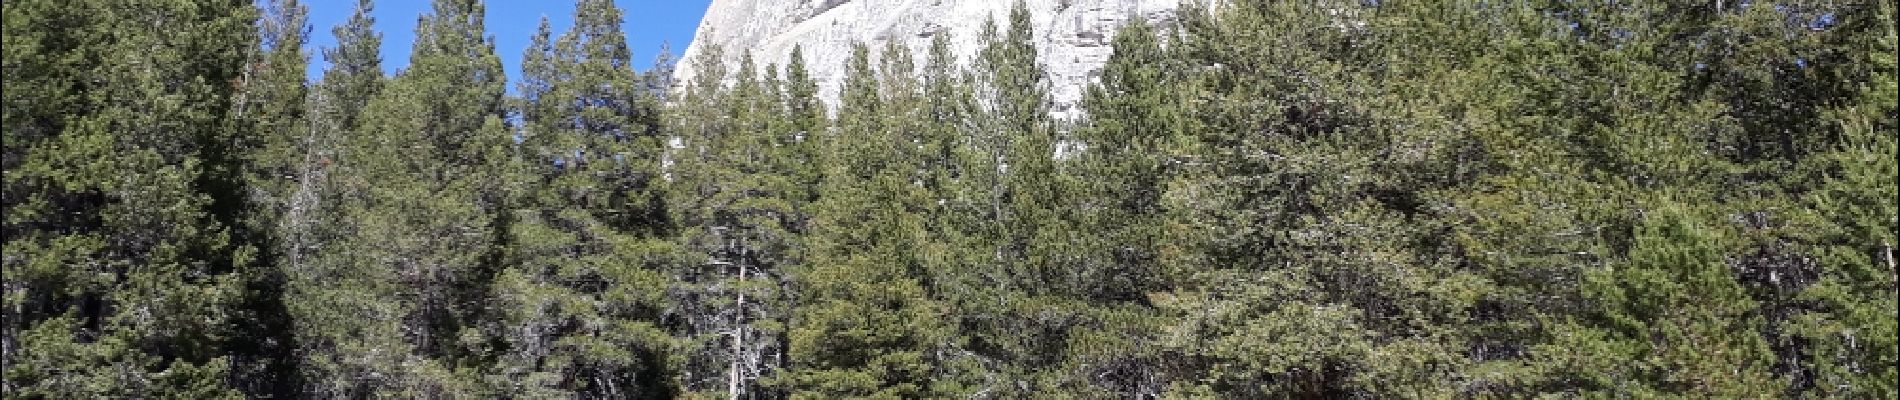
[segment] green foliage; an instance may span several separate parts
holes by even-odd
[[[482,359],[482,326],[489,283],[498,272],[507,238],[509,189],[502,178],[509,159],[509,130],[502,121],[502,68],[482,25],[483,6],[477,1],[443,0],[435,3],[432,13],[419,20],[418,39],[408,69],[393,79],[364,106],[358,131],[348,133],[337,157],[335,214],[346,223],[310,278],[324,279],[319,287],[304,288],[303,318],[334,322],[313,326],[307,345],[331,347],[311,362],[321,366],[309,385],[314,393],[332,396],[441,396],[481,394],[482,388],[467,367]],[[359,71],[344,70],[337,84],[347,86]]]
[[[361,223],[350,218],[345,211],[365,200],[367,182],[346,165],[356,148],[371,142],[361,125],[361,116],[369,100],[378,95],[385,80],[380,64],[380,34],[373,31],[372,2],[361,0],[348,21],[332,30],[338,42],[337,47],[322,51],[330,65],[319,82],[312,84],[306,115],[309,134],[300,138],[295,190],[291,193],[279,230],[285,251],[281,260],[286,277],[285,306],[298,325],[293,337],[302,357],[297,363],[302,380],[295,393],[312,396],[331,397],[370,393],[379,381],[359,378],[374,376],[376,366],[395,364],[394,355],[377,350],[398,348],[402,334],[392,322],[397,318],[395,305],[365,294],[392,291],[386,271],[352,255],[334,251],[347,248]]]
[[[934,346],[945,341],[944,311],[929,297],[918,277],[923,264],[920,254],[912,251],[925,243],[923,211],[928,202],[914,183],[916,170],[912,162],[916,147],[903,115],[916,112],[918,103],[915,81],[908,79],[910,50],[896,46],[884,52],[884,69],[873,68],[869,49],[860,44],[853,49],[834,138],[826,140],[828,168],[808,239],[811,254],[796,273],[800,307],[794,310],[788,344],[792,369],[788,375],[792,398],[903,398],[936,397],[932,383],[938,371],[931,358]],[[908,90],[880,93],[880,82]],[[881,76],[909,83],[881,81]]]
[[[822,138],[829,126],[825,104],[820,100],[816,81],[809,71],[802,47],[795,46],[790,55],[790,60],[785,69],[781,92],[786,110],[785,123],[789,124],[791,137],[780,139],[786,141],[782,145],[790,147],[789,151],[774,161],[783,164],[792,175],[792,183],[797,185],[794,201],[807,217],[813,204],[820,196],[818,192],[824,178]]]
[[[246,340],[241,322],[253,314],[243,296],[256,250],[229,235],[240,221],[242,150],[231,143],[244,134],[227,125],[256,10],[247,3],[191,2],[35,2],[8,2],[4,6],[5,117],[0,129],[4,134],[4,324],[0,336],[7,348],[0,364],[6,374],[5,393],[25,397],[77,397],[155,395],[238,396],[230,365]]]
[[[305,82],[307,18],[299,0],[4,2],[3,219],[0,390],[19,398],[1018,398],[1893,397],[1900,389],[1895,248],[1900,232],[1895,5],[1890,2],[1356,2],[1190,2],[1166,25],[1134,17],[1111,41],[1113,52],[1075,110],[1054,111],[1037,41],[1032,11],[1020,0],[1001,25],[992,19],[974,56],[955,54],[949,33],[934,33],[929,49],[856,46],[848,60],[809,59],[796,47],[787,65],[725,64],[721,48],[702,49],[695,82],[672,83],[671,55],[636,73],[613,1],[578,1],[572,30],[557,33],[545,20],[527,52],[511,97],[478,0],[438,0],[420,21],[408,69],[384,78],[370,0],[338,28],[322,81]],[[846,63],[837,107],[829,110],[810,63]]]
[[[243,357],[233,363],[234,375],[244,377],[247,392],[277,396],[294,395],[295,369],[293,318],[283,301],[288,285],[285,259],[297,251],[294,234],[306,228],[306,221],[288,219],[300,178],[313,160],[303,155],[312,154],[318,138],[305,117],[307,97],[305,39],[308,30],[306,6],[296,0],[264,2],[258,22],[258,35],[242,75],[230,118],[240,133],[232,142],[230,157],[240,160],[240,169],[227,174],[242,177],[243,198],[216,200],[218,209],[240,209],[232,234],[258,253],[249,264],[240,266],[246,281],[242,301],[247,312],[237,316],[239,325],[256,328],[265,334],[240,336],[235,346],[255,356]]]
[[[1555,325],[1552,342],[1535,352],[1558,369],[1561,375],[1575,378],[1585,390],[1644,396],[1667,394],[1725,397],[1769,397],[1779,385],[1769,374],[1771,355],[1764,339],[1753,332],[1762,322],[1749,314],[1756,306],[1723,263],[1722,231],[1695,223],[1694,217],[1667,205],[1645,215],[1634,233],[1626,261],[1585,271],[1581,284],[1584,297],[1597,307],[1584,313],[1589,323],[1561,322]]]
[[[351,131],[359,126],[361,113],[369,102],[380,90],[384,79],[380,53],[383,35],[373,29],[375,24],[373,0],[358,0],[351,16],[344,24],[334,27],[332,33],[337,43],[336,47],[322,49],[322,55],[330,66],[325,72],[322,81],[315,85],[320,99],[335,105],[321,117],[333,121],[335,129]]]
[[[1788,317],[1786,330],[1790,342],[1808,344],[1807,351],[1794,353],[1795,359],[1783,361],[1812,377],[1811,393],[1832,396],[1892,396],[1900,391],[1894,384],[1900,377],[1900,336],[1894,310],[1900,303],[1896,288],[1896,237],[1900,235],[1900,197],[1893,188],[1900,184],[1900,137],[1893,134],[1900,124],[1896,119],[1897,94],[1895,5],[1877,2],[1844,21],[1836,39],[1842,46],[1835,84],[1849,95],[1822,112],[1820,131],[1834,141],[1819,143],[1821,149],[1804,160],[1796,176],[1815,187],[1796,199],[1791,234],[1813,258],[1803,260],[1817,272],[1788,278],[1815,280],[1810,286],[1794,292],[1794,302],[1819,305]]]
[[[664,286],[662,267],[670,263],[673,251],[663,237],[669,229],[652,160],[661,152],[656,105],[631,67],[630,53],[619,30],[622,12],[609,1],[587,1],[576,4],[576,27],[554,40],[545,19],[525,58],[519,110],[523,120],[519,157],[506,178],[522,186],[521,198],[508,200],[506,263],[486,297],[496,315],[484,323],[499,344],[490,383],[512,397],[662,398],[672,395],[666,357],[673,343],[657,321],[666,304],[658,293],[640,289]]]
[[[678,131],[683,147],[674,158],[678,194],[675,211],[684,227],[680,238],[697,256],[693,265],[683,265],[676,275],[680,310],[687,314],[688,376],[699,377],[686,385],[697,391],[755,398],[783,397],[784,387],[777,377],[785,362],[792,293],[791,271],[809,256],[809,245],[805,240],[817,190],[817,137],[825,128],[821,106],[814,97],[814,86],[800,63],[794,63],[789,72],[796,80],[782,83],[774,65],[761,72],[748,55],[733,74],[729,86],[711,79],[692,86],[679,110],[683,124]],[[706,64],[718,59],[704,58],[702,71],[720,71]]]

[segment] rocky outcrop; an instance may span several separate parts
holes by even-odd
[[[966,63],[983,45],[982,28],[986,20],[993,17],[1003,26],[1013,0],[714,0],[675,75],[676,82],[690,82],[696,72],[690,62],[710,44],[723,47],[728,62],[735,66],[741,55],[750,52],[760,65],[785,65],[794,46],[802,46],[815,78],[819,81],[822,96],[835,103],[844,75],[844,65],[853,43],[863,42],[878,50],[891,41],[905,41],[920,57],[936,35],[950,35],[953,49]],[[1110,54],[1109,42],[1115,30],[1130,18],[1144,18],[1164,27],[1170,24],[1182,0],[1026,0],[1036,31],[1040,60],[1048,74],[1056,115],[1072,116],[1074,104]]]

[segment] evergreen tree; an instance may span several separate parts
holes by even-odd
[[[676,58],[671,49],[671,45],[663,42],[651,66],[642,74],[642,79],[646,84],[646,89],[649,95],[662,100],[672,100],[671,94],[677,89],[673,76],[676,69]]]
[[[1003,31],[998,32],[993,23],[986,28],[988,41],[978,54],[977,71],[982,89],[981,101],[986,107],[986,137],[977,138],[980,147],[989,152],[997,177],[992,181],[998,244],[999,266],[1013,274],[1033,274],[1029,276],[1012,277],[1012,285],[1024,285],[1042,277],[1029,258],[1028,241],[1035,239],[1040,223],[1047,222],[1042,205],[1053,197],[1055,128],[1050,116],[1048,88],[1039,64],[1029,12],[1025,4],[1018,0],[1012,8]],[[1025,286],[1015,290],[1029,290]]]
[[[1179,289],[1155,297],[1158,305],[1180,319],[1169,327],[1164,351],[1179,353],[1173,391],[1230,397],[1305,396],[1435,397],[1456,395],[1462,372],[1462,318],[1470,312],[1472,290],[1484,283],[1446,258],[1433,221],[1421,201],[1441,184],[1437,162],[1458,143],[1401,118],[1424,106],[1391,101],[1390,91],[1411,90],[1415,81],[1442,78],[1435,52],[1460,50],[1424,41],[1463,21],[1464,5],[1417,5],[1415,14],[1401,6],[1326,1],[1321,3],[1226,4],[1214,18],[1190,17],[1173,52],[1199,68],[1182,82],[1182,125],[1191,141],[1162,201],[1176,248],[1158,255],[1178,271]],[[1417,65],[1417,78],[1391,70]],[[1412,19],[1429,12],[1440,13],[1437,20]]]
[[[921,72],[923,99],[918,137],[920,149],[919,167],[924,173],[923,187],[932,195],[935,203],[932,232],[949,235],[962,228],[953,221],[956,202],[962,202],[959,192],[965,189],[961,184],[965,179],[963,172],[969,135],[974,131],[972,121],[978,111],[967,72],[961,67],[952,51],[949,34],[941,34],[934,37],[927,51],[927,58]]]
[[[0,2],[3,243],[0,248],[0,388],[7,397],[629,398],[1009,398],[1893,397],[1900,389],[1895,248],[1900,236],[1895,5],[1889,2],[1364,2],[1188,2],[1165,34],[1132,15],[1073,121],[1056,119],[1026,2],[984,27],[982,46],[966,68],[940,31],[920,64],[904,40],[853,48],[838,109],[827,110],[809,62],[798,47],[784,69],[705,48],[693,82],[673,83],[671,54],[636,73],[613,1],[580,0],[573,30],[557,33],[545,18],[524,57],[517,96],[508,98],[480,0],[438,0],[420,21],[408,69],[384,78],[370,0],[357,0],[321,82],[306,83],[306,10],[301,1],[24,1]]]
[[[246,297],[256,250],[230,235],[241,222],[243,150],[229,121],[257,14],[250,2],[60,2],[26,1],[3,5],[5,78],[4,153],[4,316],[4,390],[8,397],[238,397],[232,366],[258,354],[228,352],[236,343],[255,343],[254,333],[239,325],[251,314]]]
[[[1565,390],[1628,394],[1759,396],[1802,392],[1814,366],[1801,360],[1805,345],[1785,334],[1798,294],[1815,273],[1796,248],[1784,245],[1787,219],[1773,210],[1791,206],[1779,191],[1791,189],[1747,170],[1786,168],[1787,159],[1804,157],[1804,121],[1816,112],[1811,99],[1764,101],[1731,90],[1742,86],[1831,97],[1802,73],[1787,74],[1801,63],[1801,33],[1817,27],[1780,23],[1792,8],[1684,8],[1661,4],[1609,12],[1562,3],[1537,5],[1487,21],[1527,40],[1463,42],[1489,54],[1522,54],[1470,63],[1511,79],[1464,79],[1428,89],[1478,99],[1460,109],[1535,117],[1464,122],[1472,150],[1454,164],[1469,185],[1442,195],[1449,203],[1458,252],[1497,286],[1482,289],[1474,332],[1487,351],[1476,358],[1491,375],[1482,381],[1496,392],[1514,394]],[[1733,38],[1755,36],[1747,50],[1732,49]],[[1648,17],[1676,11],[1686,17],[1664,21]],[[1511,62],[1518,59],[1555,60],[1537,64]],[[1529,369],[1514,368],[1525,358],[1534,360]],[[1706,300],[1683,304],[1682,294]],[[1715,210],[1706,215],[1678,209]],[[1552,319],[1572,321],[1564,324],[1538,323]]]
[[[1824,94],[1799,75],[1757,70],[1757,62],[1774,69],[1795,67],[1800,58],[1781,37],[1811,28],[1774,27],[1769,8],[1674,8],[1661,4],[1612,12],[1572,13],[1548,24],[1574,26],[1575,37],[1548,39],[1542,50],[1561,54],[1556,74],[1588,77],[1527,87],[1532,95],[1547,96],[1552,107],[1523,113],[1552,116],[1531,126],[1506,126],[1516,138],[1486,135],[1485,141],[1541,141],[1541,145],[1510,144],[1522,155],[1499,163],[1503,173],[1479,183],[1491,193],[1465,196],[1481,216],[1469,225],[1486,229],[1512,225],[1532,227],[1533,231],[1472,235],[1468,243],[1488,273],[1507,286],[1496,292],[1539,294],[1533,301],[1515,300],[1549,318],[1574,320],[1516,340],[1531,343],[1530,358],[1539,362],[1526,386],[1630,394],[1757,397],[1799,392],[1806,385],[1799,353],[1802,345],[1783,338],[1791,297],[1809,279],[1798,254],[1777,243],[1782,217],[1772,210],[1787,206],[1775,183],[1754,178],[1753,168],[1784,169],[1788,160],[1802,157],[1799,122],[1816,110],[1799,96],[1767,102],[1727,90],[1745,87]],[[1736,52],[1730,39],[1757,35],[1766,40],[1748,40],[1759,48]],[[1577,285],[1548,285],[1552,274],[1579,277]],[[1685,19],[1664,21],[1647,17],[1659,12],[1682,12]],[[1675,207],[1712,211],[1713,215],[1669,212]],[[1591,356],[1579,356],[1578,348],[1602,349]],[[1693,226],[1684,233],[1669,231],[1679,224]],[[1538,160],[1543,166],[1524,165],[1521,160]],[[1525,269],[1524,260],[1546,265]],[[1755,124],[1778,119],[1770,129]],[[1684,303],[1683,294],[1704,300]]]
[[[1671,394],[1711,395],[1721,397],[1748,397],[1775,393],[1781,384],[1768,373],[1771,356],[1766,341],[1754,331],[1762,321],[1750,314],[1754,305],[1722,260],[1722,240],[1710,236],[1722,234],[1722,230],[1695,225],[1692,218],[1666,205],[1644,218],[1633,237],[1624,267],[1585,270],[1581,291],[1599,307],[1584,314],[1595,318],[1556,326],[1553,342],[1539,353],[1558,366],[1557,376],[1575,379],[1587,390],[1644,396]]]
[[[360,114],[366,109],[368,102],[380,92],[385,80],[380,52],[382,41],[382,34],[374,30],[374,0],[357,0],[351,16],[344,24],[334,27],[332,33],[337,43],[336,47],[322,49],[322,53],[329,66],[322,79],[314,89],[321,100],[333,106],[325,108],[330,112],[319,117],[332,121],[330,128],[342,132],[353,132],[360,127]]]
[[[817,83],[808,69],[806,57],[801,46],[794,46],[789,56],[790,60],[785,68],[785,77],[781,91],[792,135],[788,153],[781,160],[792,174],[798,188],[793,200],[803,219],[809,219],[813,205],[820,196],[819,190],[823,180],[823,138],[830,127],[825,105],[819,98]]]
[[[1900,300],[1896,285],[1896,236],[1900,234],[1900,202],[1894,189],[1900,176],[1900,138],[1893,134],[1900,124],[1896,119],[1897,87],[1895,4],[1878,2],[1812,13],[1814,20],[1796,19],[1812,26],[1826,21],[1820,16],[1839,19],[1839,25],[1823,26],[1829,51],[1806,54],[1831,54],[1831,61],[1809,61],[1816,73],[1799,76],[1837,86],[1838,97],[1822,101],[1818,123],[1797,126],[1811,130],[1804,150],[1811,150],[1784,179],[1810,186],[1787,208],[1804,210],[1788,218],[1791,235],[1805,257],[1758,250],[1751,259],[1773,261],[1756,265],[1755,281],[1767,281],[1770,294],[1768,315],[1782,323],[1776,330],[1785,336],[1770,337],[1779,358],[1775,373],[1792,379],[1791,390],[1805,395],[1891,397],[1900,391],[1894,384],[1900,377],[1900,337],[1894,311]],[[1795,285],[1807,285],[1796,290],[1785,289]]]
[[[366,356],[344,358],[338,368],[349,375],[328,378],[333,382],[358,382],[361,386],[332,385],[347,395],[470,396],[483,392],[471,367],[482,364],[484,342],[501,334],[480,330],[488,289],[504,258],[510,216],[502,172],[508,159],[509,133],[502,119],[502,72],[491,41],[483,31],[484,6],[475,0],[441,0],[420,20],[409,68],[389,82],[362,114],[362,131],[348,148],[349,190],[362,195],[342,206],[342,215],[354,224],[350,237],[336,247],[346,257],[338,268],[359,281],[350,297],[337,300],[339,345]]]
[[[232,233],[257,250],[256,262],[244,267],[248,279],[241,325],[254,327],[259,334],[247,336],[248,342],[236,343],[232,350],[250,355],[234,365],[240,384],[247,393],[289,397],[297,391],[293,323],[284,301],[287,282],[288,255],[295,250],[287,238],[287,217],[300,173],[311,159],[301,156],[309,152],[315,138],[305,115],[307,91],[306,74],[308,59],[303,47],[308,31],[306,6],[295,0],[264,2],[251,62],[246,68],[231,119],[246,134],[240,135],[236,145],[243,156],[243,169],[233,174],[242,177],[246,197],[241,200],[244,221]]]
[[[991,290],[994,286],[984,282],[980,267],[994,262],[993,251],[977,233],[990,221],[979,218],[990,209],[988,197],[975,198],[977,191],[970,176],[970,168],[989,168],[971,146],[969,140],[975,132],[979,111],[968,71],[960,65],[950,46],[951,39],[946,32],[933,38],[922,72],[922,103],[916,123],[918,183],[925,197],[927,217],[924,221],[927,240],[914,250],[922,258],[923,272],[919,277],[925,285],[931,299],[950,307],[968,294]],[[947,396],[969,396],[982,390],[986,383],[984,359],[969,350],[961,335],[946,335],[932,345],[936,360],[943,372],[937,376],[935,392]]]
[[[944,341],[943,310],[930,300],[918,278],[919,256],[912,251],[923,242],[922,197],[912,180],[915,170],[906,163],[916,144],[900,139],[879,89],[878,70],[873,68],[868,47],[857,45],[847,66],[847,76],[835,140],[829,140],[824,194],[812,223],[811,256],[796,274],[799,299],[790,332],[792,398],[878,397],[885,398],[931,397],[936,371],[929,354],[935,344]],[[908,57],[901,51],[884,57]]]
[[[665,304],[658,292],[642,289],[662,286],[661,270],[673,252],[661,236],[669,229],[660,204],[656,162],[659,151],[658,127],[647,124],[658,109],[631,66],[630,53],[619,30],[622,12],[609,1],[586,1],[576,4],[576,26],[555,41],[545,19],[524,59],[520,114],[522,118],[520,170],[526,197],[511,201],[506,267],[499,274],[488,299],[497,319],[484,322],[502,345],[492,382],[501,393],[521,397],[671,397],[671,380],[666,358],[672,343],[657,323]]]
[[[1076,182],[1088,186],[1077,189],[1077,202],[1063,204],[1084,215],[1081,230],[1099,235],[1100,242],[1085,246],[1081,270],[1067,286],[1076,294],[1103,300],[1129,300],[1139,298],[1147,291],[1164,282],[1157,255],[1162,245],[1161,196],[1166,187],[1170,152],[1178,136],[1178,114],[1172,96],[1168,57],[1158,42],[1157,34],[1144,19],[1135,19],[1117,31],[1112,47],[1116,50],[1104,67],[1100,84],[1087,90],[1081,105],[1090,117],[1077,131],[1080,150],[1074,158]]]
[[[968,257],[968,273],[976,283],[963,287],[973,289],[956,294],[964,347],[985,361],[986,374],[1036,378],[1034,384],[985,383],[985,389],[1015,396],[1029,396],[1047,389],[1035,371],[1050,371],[1065,358],[1066,336],[1079,324],[1082,307],[1064,296],[1056,281],[1069,271],[1071,222],[1055,210],[1066,186],[1055,162],[1057,126],[1051,115],[1048,84],[1039,65],[1030,13],[1023,2],[1015,3],[1001,32],[993,20],[985,28],[986,41],[975,59],[974,80],[982,110],[979,127],[966,151],[966,195],[978,217],[971,218],[975,226],[962,230],[972,238],[965,249],[988,257]]]
[[[1159,256],[1167,245],[1162,203],[1180,123],[1174,96],[1170,57],[1159,44],[1158,35],[1145,19],[1135,18],[1118,30],[1112,42],[1114,50],[1103,69],[1100,83],[1086,90],[1081,106],[1088,118],[1076,128],[1069,168],[1063,171],[1065,194],[1054,207],[1071,228],[1046,240],[1064,241],[1061,269],[1047,284],[1085,308],[1079,326],[1068,337],[1066,369],[1075,372],[1054,376],[1054,385],[1081,397],[1126,396],[1156,396],[1166,388],[1161,386],[1165,356],[1145,345],[1159,339],[1157,334],[1166,323],[1149,303],[1147,295],[1168,288],[1167,274]]]
[[[761,73],[748,54],[731,77],[732,86],[695,86],[692,96],[708,108],[693,108],[710,120],[684,137],[689,152],[678,163],[682,200],[678,212],[685,228],[682,239],[700,257],[698,265],[688,267],[682,276],[686,290],[682,310],[695,318],[687,338],[695,348],[689,366],[696,390],[737,398],[778,397],[777,388],[767,387],[784,363],[786,323],[789,317],[789,272],[802,257],[804,216],[799,203],[809,192],[796,181],[797,134],[775,72]]]
[[[295,168],[302,160],[295,157],[304,150],[298,145],[309,137],[305,114],[307,57],[303,48],[308,29],[306,7],[297,0],[278,0],[265,3],[264,17],[259,19],[259,35],[252,51],[255,55],[246,69],[233,118],[247,125],[242,128],[253,131],[239,140],[248,159],[244,177],[256,193],[246,200],[258,211],[246,231],[263,232],[274,226],[294,185]],[[265,253],[276,253],[280,251],[266,245]]]
[[[302,396],[338,397],[371,393],[379,383],[376,378],[394,363],[388,350],[402,348],[402,338],[389,304],[377,304],[388,282],[381,266],[359,260],[346,251],[363,222],[348,218],[349,207],[363,207],[370,184],[355,163],[358,149],[366,148],[375,140],[362,129],[360,118],[370,99],[378,95],[384,82],[380,53],[381,34],[374,30],[373,1],[359,0],[349,20],[332,29],[338,46],[322,50],[330,66],[312,89],[308,104],[309,136],[304,137],[296,188],[289,200],[280,228],[287,253],[283,256],[288,280],[284,301],[297,323],[294,335],[301,355]]]

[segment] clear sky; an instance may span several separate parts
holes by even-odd
[[[644,70],[659,52],[663,44],[668,44],[675,55],[684,52],[711,0],[615,0],[626,16],[623,28],[634,57],[635,66]],[[575,0],[487,0],[486,30],[496,40],[496,49],[510,78],[510,91],[519,75],[519,61],[543,15],[550,19],[557,35],[572,26]],[[390,73],[407,66],[417,18],[431,8],[429,0],[376,0],[377,29],[383,33],[383,64]],[[316,79],[327,64],[322,58],[319,48],[335,46],[335,40],[331,29],[347,20],[353,11],[355,0],[314,0],[308,2],[311,30],[310,36],[311,78]]]

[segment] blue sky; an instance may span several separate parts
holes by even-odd
[[[633,54],[635,66],[644,70],[658,53],[663,43],[669,44],[675,56],[684,51],[711,0],[615,0],[625,15],[623,27]],[[497,51],[510,78],[510,91],[519,75],[519,61],[543,15],[550,19],[557,35],[571,27],[575,0],[488,0],[486,19],[488,33],[494,37]],[[431,8],[429,0],[377,0],[375,12],[378,30],[383,33],[383,65],[391,73],[407,65],[417,18]],[[331,29],[347,20],[354,8],[354,0],[316,0],[308,2],[311,30],[310,38],[311,78],[316,79],[326,65],[319,49],[336,45]]]

